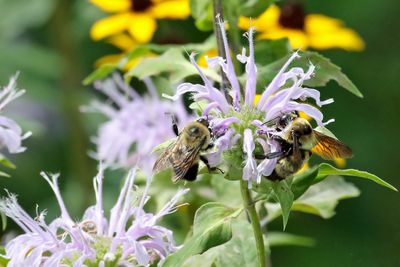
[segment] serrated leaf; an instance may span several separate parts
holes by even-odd
[[[200,255],[193,256],[184,263],[184,267],[223,267],[227,266],[238,267],[252,267],[258,266],[258,261],[257,256],[256,245],[251,225],[247,220],[237,219],[232,224],[233,235],[231,240],[224,244],[217,247],[215,247]],[[267,244],[265,237],[264,238],[264,243]],[[265,251],[268,251],[267,246]]]
[[[234,209],[226,206],[220,203],[212,202],[205,204],[198,209],[195,216],[193,228],[193,234],[183,245],[181,249],[167,257],[163,265],[165,267],[176,266],[180,266],[190,257],[194,255],[203,253],[211,248],[225,243],[230,240],[232,236],[231,219],[237,217],[242,212],[243,208]]]
[[[316,215],[326,219],[331,218],[335,213],[335,209],[340,200],[359,196],[360,192],[353,184],[345,181],[342,177],[336,176],[332,176],[317,184],[311,187],[299,198],[295,200],[291,209],[293,211],[298,211]],[[268,212],[267,220],[269,222],[283,214],[281,208],[276,204],[268,203],[266,205]]]
[[[294,195],[294,199],[296,199],[302,195],[314,182],[314,181],[318,174],[318,166],[313,166],[315,167],[310,168],[299,174],[295,174],[291,188]]]
[[[301,57],[294,60],[290,67],[300,67],[306,70],[309,66],[310,62],[316,66],[315,73],[312,79],[305,81],[304,85],[312,87],[321,87],[326,85],[329,81],[334,80],[343,88],[359,97],[363,97],[362,93],[359,90],[353,83],[341,70],[341,68],[331,62],[330,60],[315,52],[306,51],[300,53]],[[265,88],[266,85],[269,84],[287,60],[289,56],[287,56],[279,60],[268,65],[258,68],[258,75],[257,88]]]
[[[213,16],[213,1],[211,0],[204,0],[200,1],[196,0],[190,0],[189,3],[190,8],[192,17],[195,19],[195,24],[198,29],[204,31],[211,31],[213,28],[214,19]]]
[[[259,266],[255,240],[253,231],[251,225],[248,221],[242,220],[238,220],[233,223],[233,236],[231,240],[222,246],[218,248],[219,252],[220,252],[216,261],[215,264],[216,267],[223,267],[227,266],[234,267],[254,267]],[[268,244],[267,243],[264,237],[264,244]],[[267,247],[265,251],[268,251]]]
[[[268,232],[268,242],[270,247],[279,246],[296,246],[311,247],[315,245],[315,240],[312,238],[297,235],[281,232]]]
[[[108,76],[114,71],[117,69],[118,65],[116,64],[104,64],[98,68],[90,74],[83,80],[83,84],[86,85],[88,85],[94,82],[94,81],[106,79],[105,78]]]
[[[263,66],[264,65],[269,64],[286,56],[291,50],[287,37],[283,39],[273,40],[257,40],[254,45],[254,51],[256,63]]]
[[[331,175],[352,176],[366,179],[388,188],[395,191],[398,191],[395,187],[383,180],[377,176],[367,172],[354,169],[338,169],[326,163],[322,163],[321,165],[320,163],[318,170],[318,174],[314,182],[317,183],[323,180],[328,176]]]
[[[134,67],[126,74],[125,73],[125,78],[136,77],[140,79],[150,76],[165,74],[167,74],[171,83],[177,83],[181,81],[186,77],[194,75],[198,75],[196,68],[184,57],[179,49],[174,48],[167,51],[161,55],[156,57],[152,57],[144,58],[139,64]],[[219,80],[220,78],[218,74],[215,70],[209,69],[203,69],[203,72],[214,80]]]
[[[287,224],[292,205],[293,205],[294,196],[286,180],[282,180],[282,181],[272,183],[272,187],[278,201],[279,201],[282,212],[283,222],[283,229],[285,229]]]
[[[241,5],[239,5],[237,9],[237,13],[243,16],[255,18],[264,12],[269,6],[275,2],[275,0],[265,0],[261,1],[259,0],[248,0],[246,1],[241,1]]]

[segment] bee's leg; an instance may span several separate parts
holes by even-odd
[[[167,113],[171,116],[172,122],[172,127],[173,131],[177,137],[179,134],[179,132],[177,123],[177,119],[175,115],[171,113]]]
[[[225,173],[222,170],[216,167],[211,167],[209,164],[208,160],[205,156],[201,155],[200,154],[200,159],[206,166],[208,170],[208,172],[212,172],[213,171],[218,170],[222,173]]]
[[[299,143],[297,135],[293,130],[292,133],[292,137],[293,141],[292,150],[292,155],[294,159],[294,160],[299,161],[303,160],[302,159],[301,151],[300,150]]]

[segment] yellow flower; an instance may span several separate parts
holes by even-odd
[[[301,49],[305,50],[309,47],[321,50],[334,48],[338,48],[353,51],[362,51],[365,46],[364,41],[354,30],[344,27],[343,21],[319,14],[308,14],[306,15],[301,4],[286,4],[282,9],[275,5],[271,6],[257,18],[251,20],[251,24],[261,33],[258,36],[259,39],[274,39],[288,38],[291,45],[294,49]],[[246,30],[250,24],[250,19],[246,17],[239,17],[239,27]]]
[[[134,58],[128,61],[123,61],[123,59],[129,51],[135,48],[138,44],[130,35],[123,33],[111,37],[107,39],[107,42],[122,50],[122,53],[107,55],[100,58],[95,62],[96,68],[106,64],[119,64],[122,70],[127,71],[139,63],[144,57],[155,56],[151,53],[148,53],[142,56]]]
[[[157,26],[156,19],[184,19],[188,17],[190,13],[189,4],[189,0],[91,0],[89,1],[104,11],[110,13],[114,14],[110,16],[99,20],[91,27],[91,36],[93,40],[98,40],[125,32],[127,32],[139,43],[148,43],[152,38]]]

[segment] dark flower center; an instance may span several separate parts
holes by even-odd
[[[281,13],[279,19],[279,24],[286,28],[300,29],[304,29],[304,23],[306,14],[302,5],[298,3],[291,3],[284,5],[281,9]]]
[[[134,11],[138,12],[142,12],[146,10],[151,6],[153,5],[152,1],[150,0],[131,0],[131,9]]]

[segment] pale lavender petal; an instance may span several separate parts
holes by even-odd
[[[252,107],[254,104],[254,98],[256,91],[256,83],[257,79],[256,70],[257,72],[256,67],[254,59],[254,53],[253,36],[253,32],[254,28],[252,27],[251,27],[248,32],[249,48],[249,56],[247,60],[246,67],[247,78],[246,82],[245,93],[245,104]]]
[[[218,19],[218,25],[220,29],[222,38],[223,38],[224,50],[225,48],[226,62],[227,66],[226,68],[226,72],[225,72],[230,83],[233,91],[233,104],[236,110],[238,110],[240,106],[239,107],[240,101],[240,87],[234,68],[230,54],[230,52],[226,36],[226,34],[224,26],[224,22],[219,18]]]
[[[277,91],[284,84],[286,80],[284,76],[284,72],[295,58],[299,57],[298,53],[296,52],[291,55],[291,56],[271,82],[262,94],[258,103],[257,106],[260,110],[262,110],[266,100],[269,97]]]
[[[258,177],[257,164],[254,158],[253,153],[255,146],[253,139],[252,132],[250,129],[245,129],[244,131],[243,146],[243,150],[247,155],[247,157],[245,161],[245,165],[243,169],[243,180],[248,181],[248,184],[249,188],[251,187],[253,180],[257,181]]]

